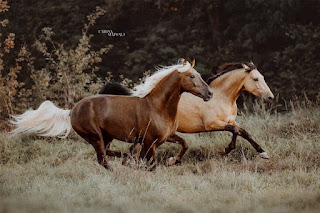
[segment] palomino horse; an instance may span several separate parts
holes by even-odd
[[[108,95],[96,95],[85,98],[78,102],[71,111],[57,108],[51,102],[46,101],[36,110],[28,111],[21,115],[15,117],[13,123],[17,126],[13,133],[17,133],[26,132],[49,136],[67,136],[71,130],[71,126],[77,133],[94,147],[97,155],[98,162],[106,168],[111,169],[105,155],[121,157],[125,155],[119,151],[110,151],[110,146],[113,139],[117,139],[131,143],[140,144],[138,152],[139,156],[147,159],[152,164],[155,160],[155,152],[156,148],[166,141],[177,130],[176,114],[181,94],[185,91],[200,97],[207,102],[212,96],[212,91],[203,80],[197,71],[193,69],[195,62],[190,63],[185,60],[175,65],[161,68],[158,72],[146,79],[145,83],[138,86],[132,96]]]
[[[187,93],[182,94],[178,107],[177,120],[179,124],[177,131],[185,133],[192,133],[216,131],[229,131],[233,133],[233,136],[231,142],[228,147],[226,147],[222,154],[228,154],[235,148],[236,140],[238,135],[248,140],[255,149],[260,153],[260,157],[268,159],[267,153],[257,144],[247,132],[236,123],[237,109],[236,101],[238,98],[241,92],[245,90],[269,102],[274,98],[274,96],[267,85],[263,77],[252,62],[247,62],[245,63],[229,63],[221,65],[218,70],[218,74],[211,77],[208,80],[209,87],[213,90],[213,97],[210,101],[205,102],[198,98]],[[171,157],[168,161],[168,165],[173,165],[181,162],[183,156],[188,148],[188,146],[184,139],[175,134],[168,138],[169,142],[179,143],[182,147],[177,157]],[[102,93],[112,93],[112,90],[105,89]]]

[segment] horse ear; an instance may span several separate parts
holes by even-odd
[[[187,63],[187,60],[185,59],[184,58],[183,65],[184,67]]]
[[[194,58],[191,65],[192,69],[195,65],[195,59]]]
[[[242,64],[243,68],[247,71],[251,69],[245,64]]]

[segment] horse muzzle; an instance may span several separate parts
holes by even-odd
[[[212,98],[213,94],[213,93],[212,89],[208,88],[204,94],[203,93],[202,97],[204,101],[208,101]]]
[[[264,95],[263,97],[263,101],[266,103],[271,103],[273,101],[274,97],[275,96],[271,93],[272,94]]]

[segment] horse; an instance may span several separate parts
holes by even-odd
[[[236,121],[237,113],[238,110],[236,102],[242,91],[247,91],[256,96],[262,98],[265,102],[270,102],[273,100],[274,96],[264,79],[264,76],[258,71],[256,66],[251,62],[234,62],[232,63],[226,63],[219,66],[217,73],[208,79],[207,82],[213,91],[213,97],[210,101],[205,102],[198,98],[187,93],[182,94],[178,107],[177,120],[179,124],[177,130],[178,132],[187,133],[193,133],[219,131],[227,131],[232,132],[233,135],[230,144],[220,153],[223,155],[227,155],[235,148],[237,135],[246,139],[255,149],[259,153],[259,157],[267,159],[269,158],[267,154],[253,139],[247,131],[240,127]],[[181,163],[183,156],[187,150],[188,146],[185,140],[176,134],[172,134],[168,139],[168,142],[177,143],[181,145],[181,150],[177,156],[169,158],[167,164],[169,166]],[[112,94],[114,91],[105,89],[99,92]],[[122,85],[117,85],[120,87],[125,87]]]
[[[179,60],[178,64],[170,66],[161,67],[157,72],[146,79],[144,83],[138,86],[131,96],[115,95],[106,95],[100,94],[87,97],[81,100],[70,110],[65,110],[55,107],[52,102],[46,101],[40,105],[39,109],[35,110],[30,110],[21,115],[15,116],[12,122],[16,127],[11,134],[26,133],[35,133],[39,135],[67,137],[72,129],[94,147],[97,155],[98,163],[106,168],[112,170],[106,156],[127,157],[126,153],[110,150],[110,146],[113,139],[117,139],[125,142],[138,144],[137,149],[138,156],[147,160],[152,165],[155,161],[155,154],[156,148],[166,141],[170,136],[174,134],[178,126],[176,120],[178,104],[182,93],[189,92],[201,98],[205,101],[209,101],[213,93],[201,76],[194,68],[195,63],[194,59],[191,65],[187,60]]]

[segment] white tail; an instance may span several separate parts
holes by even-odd
[[[64,110],[57,107],[50,101],[44,101],[37,110],[28,110],[24,113],[20,115],[13,116],[14,120],[10,122],[15,125],[15,129],[10,132],[14,135],[22,133],[34,133],[41,136],[46,136],[53,137],[57,136],[61,138],[64,138],[68,136],[72,128],[70,120],[70,110]]]

